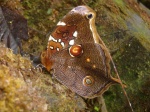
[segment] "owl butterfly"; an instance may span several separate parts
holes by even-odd
[[[64,85],[68,87],[69,89],[86,98],[93,98],[103,94],[112,84],[117,84],[117,83],[122,85],[122,83],[119,79],[113,78],[110,74],[110,66],[109,64],[112,59],[108,50],[104,43],[101,39],[97,32],[95,25],[96,12],[87,6],[78,6],[73,9],[63,17],[61,21],[59,21],[55,29],[49,37],[47,48],[48,49],[41,54],[41,58],[42,64],[46,67],[48,71],[53,70],[54,77],[58,80]]]

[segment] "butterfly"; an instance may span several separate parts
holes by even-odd
[[[120,83],[122,82],[118,79],[114,78],[110,75],[110,65],[109,65],[111,58],[110,54],[107,48],[102,40],[98,34],[95,26],[95,22],[96,14],[94,10],[87,6],[79,6],[74,8],[62,18],[62,20],[58,22],[56,27],[52,33],[49,37],[47,48],[48,49],[41,54],[41,58],[42,64],[46,67],[48,71],[53,70],[53,73],[54,77],[64,85],[74,92],[86,98],[92,98],[97,97],[105,92],[112,84]]]
[[[111,85],[116,84],[120,84],[127,99],[127,100],[132,112],[133,112],[133,109],[130,102],[128,97],[121,80],[119,76],[116,68],[112,58],[106,46],[99,35],[96,29],[95,23],[96,13],[94,10],[87,6],[78,6],[74,8],[69,12],[58,22],[56,27],[49,37],[49,38],[46,51],[43,51],[41,55],[41,61],[48,71],[49,71],[53,70],[53,74],[56,79],[71,90],[76,93],[85,98],[93,98],[98,97],[104,93]],[[118,78],[113,78],[110,73],[110,63],[111,61],[114,67],[114,70]]]

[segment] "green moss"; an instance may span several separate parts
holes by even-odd
[[[100,11],[99,9],[97,14],[103,15],[101,16],[98,15],[97,24],[101,25],[99,26],[98,27],[98,31],[104,41],[109,48],[113,55],[113,58],[117,67],[119,74],[122,80],[127,86],[126,90],[133,107],[134,110],[138,112],[144,111],[147,112],[149,108],[148,106],[149,102],[147,99],[150,99],[148,95],[150,91],[149,87],[146,85],[149,84],[149,78],[148,74],[150,73],[149,68],[150,68],[150,64],[149,59],[150,61],[149,44],[149,35],[150,37],[149,31],[149,27],[147,23],[149,21],[144,21],[141,16],[136,13],[133,9],[125,7],[126,4],[122,3],[125,5],[119,5],[122,0],[114,1],[115,3],[118,2],[116,6],[120,10],[116,10],[115,14],[109,11],[107,7],[100,6],[98,7],[103,7]],[[109,112],[116,112],[120,111],[123,112],[130,111],[127,101],[124,95],[120,86],[116,85],[111,87],[108,91],[104,93],[105,101]],[[105,4],[113,8],[113,5],[109,5],[109,3]],[[125,33],[123,33],[123,30],[129,30]],[[116,33],[119,31],[121,33]],[[115,11],[114,9],[113,12]],[[138,15],[133,15],[136,14]]]
[[[14,55],[11,50],[6,48],[2,45],[0,43],[0,94],[1,92],[0,99],[0,111],[3,112],[5,111],[10,112],[8,111],[15,112],[22,111],[31,112],[35,111],[39,112],[43,111],[45,112],[47,108],[45,108],[46,103],[45,102],[44,98],[41,98],[38,91],[33,87],[31,83],[27,83],[25,79],[30,75],[32,74],[33,76],[33,72],[31,70],[32,68],[31,63],[28,59],[24,58],[23,58],[19,55]],[[38,102],[36,101],[39,100]]]
[[[149,75],[148,77],[149,72],[150,64],[148,63],[150,59],[149,54],[150,56],[150,53],[146,51],[146,50],[139,42],[139,40],[135,39],[134,39],[124,46],[121,46],[124,48],[122,48],[123,50],[116,52],[118,53],[114,56],[116,65],[119,65],[117,68],[119,72],[120,76],[123,80],[127,86],[126,90],[128,94],[130,100],[135,111],[139,112],[143,110],[143,109],[148,110],[148,105],[147,105],[149,101],[145,98],[150,98],[148,95],[150,92],[148,88],[147,84],[149,84]],[[128,108],[125,107],[128,106],[126,99],[120,87],[118,85],[117,89],[116,87],[111,87],[109,91],[105,93],[105,100],[107,105],[109,105],[109,111],[118,111],[127,112],[123,109],[127,108],[125,109],[129,111],[131,110]],[[140,104],[144,104],[145,105],[141,107]],[[126,105],[124,108],[123,104]],[[148,89],[143,89],[146,88]],[[119,109],[120,107],[120,111]]]
[[[118,5],[120,7],[125,7],[125,2],[122,0],[114,0],[112,1],[116,3],[116,5]]]
[[[99,107],[95,106],[94,109],[96,112],[99,112],[100,108],[99,110]]]

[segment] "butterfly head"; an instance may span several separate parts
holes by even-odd
[[[66,23],[66,25],[77,25],[77,26],[81,24],[86,23],[85,27],[86,26],[90,24],[92,23],[90,22],[95,22],[95,20],[96,14],[94,10],[87,6],[79,6],[74,8],[67,14],[66,15],[62,20],[62,22]]]

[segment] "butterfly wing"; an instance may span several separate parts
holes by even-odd
[[[54,69],[54,75],[56,78],[58,80],[63,84],[67,86],[70,89],[80,95],[86,97],[95,97],[104,92],[111,84],[115,83],[107,73],[107,69],[105,61],[106,59],[105,55],[100,45],[95,43],[86,43],[81,45],[83,50],[83,53],[78,57],[72,57],[69,53],[69,48],[64,49],[54,54],[56,55],[52,56],[52,60],[54,61],[54,66],[53,64],[52,69]]]

